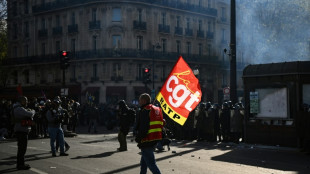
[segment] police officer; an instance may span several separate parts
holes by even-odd
[[[118,116],[119,120],[119,125],[120,127],[118,135],[118,140],[120,144],[120,147],[116,150],[121,151],[127,151],[127,146],[126,137],[129,131],[131,124],[133,124],[135,117],[135,112],[134,110],[129,108],[124,100],[120,100],[118,104],[119,104]]]
[[[151,104],[151,98],[149,94],[144,93],[140,95],[139,99],[139,103],[141,107],[138,118],[137,123],[137,134],[135,139],[138,144],[138,146],[141,150],[140,170],[140,174],[146,174],[148,167],[152,173],[157,174],[161,173],[158,167],[157,167],[154,155],[154,149],[158,142],[162,139],[163,119],[162,112],[160,108],[155,106]]]
[[[28,135],[31,130],[32,122],[35,112],[34,110],[26,109],[28,102],[28,98],[24,96],[20,96],[22,97],[19,97],[18,101],[13,107],[13,112],[12,112],[14,119],[15,124],[14,129],[17,140],[18,151],[17,152],[17,166],[16,166],[18,170],[27,170],[31,168],[30,165],[24,163],[25,159],[24,157],[27,149],[28,139]]]

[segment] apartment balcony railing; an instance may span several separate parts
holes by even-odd
[[[214,32],[209,32],[208,30],[207,35],[207,39],[214,39]]]
[[[45,37],[49,36],[48,35],[48,30],[46,29],[42,29],[38,31],[38,35],[40,38]]]
[[[170,26],[168,25],[158,24],[158,32],[162,33],[166,33],[169,34],[170,32]]]
[[[62,34],[62,27],[54,27],[53,30],[53,36],[63,35]]]
[[[204,38],[204,31],[202,30],[198,30],[197,33],[197,37],[200,38]]]
[[[79,32],[78,31],[78,25],[76,24],[71,24],[73,25],[68,25],[68,33],[70,34]]]
[[[127,60],[129,58],[135,59],[135,58],[148,60],[151,61],[155,55],[157,60],[165,60],[176,61],[180,54],[173,52],[168,52],[164,53],[157,51],[154,52],[152,49],[148,50],[144,50],[140,51],[136,49],[118,49],[118,54],[116,55],[114,49],[99,49],[95,51],[91,50],[76,51],[74,56],[71,60],[72,62],[80,60],[86,61],[96,59],[109,59],[114,58]],[[49,55],[44,55],[44,59],[40,56],[23,57],[13,58],[9,58],[4,61],[4,64],[8,66],[12,65],[35,64],[58,64],[60,63],[58,54],[51,54]],[[222,62],[218,60],[217,56],[213,56],[203,55],[201,56],[194,54],[184,56],[185,60],[191,62],[219,65]]]
[[[89,24],[89,29],[92,30],[99,30],[100,28],[100,21],[98,20],[96,21],[90,21]]]
[[[147,30],[147,27],[146,22],[138,21],[134,20],[136,21],[133,21],[133,29],[138,30]]]
[[[193,36],[193,30],[191,29],[186,28],[185,31],[185,36]]]
[[[203,14],[215,17],[217,16],[217,11],[215,8],[211,8],[190,4],[183,2],[178,1],[180,0],[172,0],[166,1],[160,0],[127,0],[126,3],[131,2],[135,3],[139,3],[140,2],[145,4],[156,5],[165,6],[170,8],[174,8],[199,13],[203,13]],[[47,3],[32,6],[32,12],[35,13],[40,13],[59,9],[73,6],[82,5],[95,2],[106,2],[106,0],[86,0],[88,1],[82,0],[67,0],[65,1],[59,1],[45,2]],[[112,0],[111,3],[115,3]],[[121,0],[120,3],[122,2]]]
[[[175,27],[175,35],[183,35],[183,28],[181,27]]]

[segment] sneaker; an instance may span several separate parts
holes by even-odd
[[[18,169],[16,170],[29,170],[31,168],[30,165],[26,164],[23,165],[15,167]]]
[[[65,152],[67,152],[70,148],[70,146],[66,146],[68,147],[65,147]]]
[[[56,153],[52,153],[52,156],[55,157],[56,157]]]
[[[68,156],[70,154],[64,153],[60,153],[59,157],[60,156]]]

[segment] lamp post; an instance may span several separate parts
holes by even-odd
[[[230,98],[233,104],[237,102],[237,89],[236,74],[236,4],[235,0],[231,0],[231,24],[230,47],[231,52],[230,67],[230,96],[231,94]]]

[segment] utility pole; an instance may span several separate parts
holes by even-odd
[[[230,49],[231,53],[230,58],[230,100],[231,100],[233,104],[237,102],[237,94],[236,69],[236,4],[235,0],[231,0],[231,19],[230,38]]]

